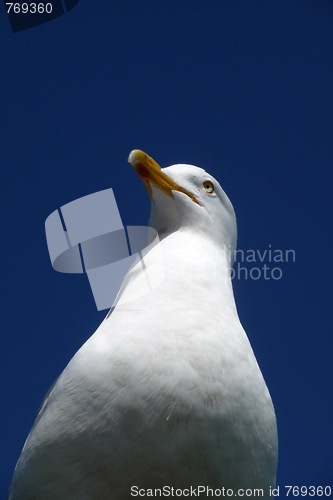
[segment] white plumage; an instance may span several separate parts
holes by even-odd
[[[277,453],[277,436],[275,415],[270,396],[247,337],[238,319],[229,272],[228,250],[236,247],[236,221],[232,205],[217,181],[202,169],[187,165],[176,165],[160,170],[156,163],[141,152],[133,151],[130,161],[151,191],[153,201],[150,225],[158,231],[164,266],[165,277],[162,283],[145,295],[123,304],[119,303],[94,334],[75,355],[61,375],[44,404],[24,447],[16,468],[9,496],[10,500],[114,500],[131,498],[131,486],[152,490],[166,486],[183,489],[201,485],[213,488],[264,488],[266,498],[275,484]],[[139,264],[128,273],[126,288],[134,293],[143,278],[144,268]],[[154,272],[156,246],[145,258],[146,272]]]

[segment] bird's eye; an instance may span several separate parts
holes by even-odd
[[[203,182],[203,186],[206,192],[210,194],[213,193],[214,193],[214,186],[212,182],[207,180],[208,181]]]

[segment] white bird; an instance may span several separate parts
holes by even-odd
[[[121,500],[137,496],[157,496],[180,488],[186,496],[200,486],[219,490],[262,489],[266,498],[275,484],[277,457],[277,434],[275,413],[269,393],[248,339],[237,314],[230,276],[229,249],[231,256],[236,247],[237,229],[233,206],[217,181],[203,169],[189,165],[175,165],[162,169],[142,151],[134,150],[128,159],[143,180],[152,198],[152,213],[150,223],[158,232],[160,243],[149,252],[145,259],[146,271],[154,274],[154,252],[162,251],[165,276],[161,284],[138,297],[145,269],[139,263],[129,271],[119,296],[129,291],[134,297],[131,302],[118,303],[93,335],[72,358],[45,400],[25,444],[15,470],[9,496],[10,500]],[[199,495],[206,496],[207,490]]]

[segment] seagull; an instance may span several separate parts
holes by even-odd
[[[149,226],[157,230],[159,241],[145,256],[145,267],[137,263],[128,271],[115,303],[98,329],[74,356],[46,396],[17,463],[8,500],[123,500],[138,496],[203,496],[212,496],[211,490],[239,496],[247,490],[263,490],[257,496],[269,498],[275,485],[277,461],[277,430],[275,413],[271,398],[247,336],[240,322],[235,304],[231,279],[232,257],[236,248],[237,232],[235,213],[232,204],[217,180],[202,168],[185,164],[173,165],[162,169],[153,159],[140,150],[132,150],[128,160],[143,181],[153,202]],[[163,265],[163,280],[144,294],[140,292],[144,274],[153,278]],[[132,300],[121,300],[128,292]]]

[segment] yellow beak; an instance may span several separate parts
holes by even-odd
[[[151,158],[147,154],[140,150],[132,150],[129,156],[128,160],[144,183],[151,198],[152,198],[152,191],[150,183],[154,185],[168,195],[168,196],[173,197],[172,191],[179,191],[190,197],[194,203],[198,203],[193,195],[181,187],[166,175],[162,171],[160,166]]]

